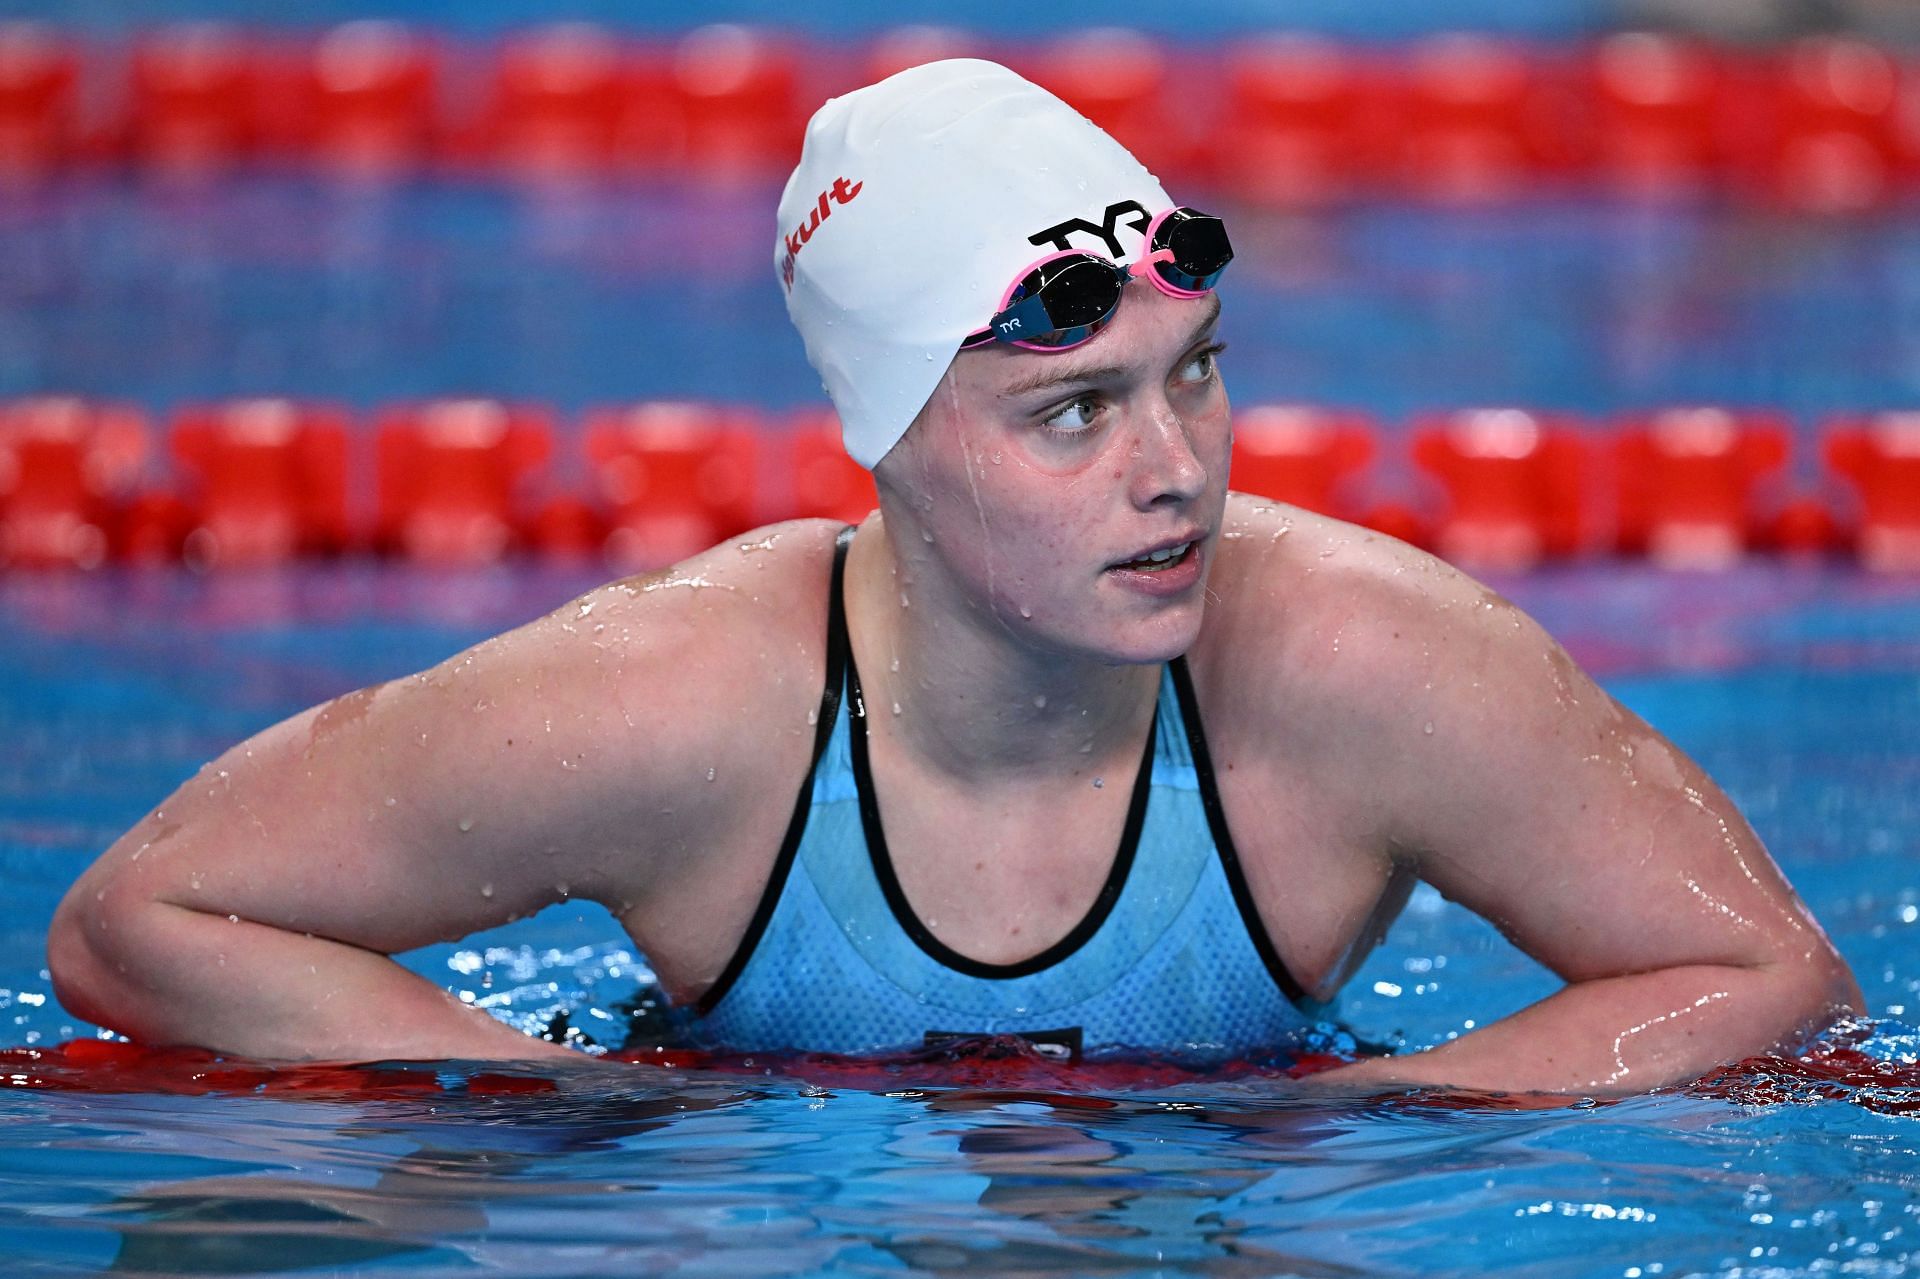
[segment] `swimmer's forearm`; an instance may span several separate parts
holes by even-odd
[[[89,939],[80,920],[59,921],[50,948],[57,994],[71,1010],[148,1044],[198,1047],[260,1059],[349,1061],[356,1060],[519,1059],[575,1055],[559,1045],[532,1038],[467,1005],[383,955],[346,944],[153,901]]]
[[[1425,1052],[1366,1061],[1311,1076],[1313,1086],[1344,1090],[1353,1087],[1446,1087],[1480,1091],[1533,1092],[1588,1096],[1631,1094],[1696,1078],[1719,1065],[1774,1051],[1799,1035],[1861,1006],[1861,995],[1849,972],[1838,965],[1687,966],[1576,983],[1511,1016]]]

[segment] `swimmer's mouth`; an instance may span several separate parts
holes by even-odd
[[[1150,572],[1164,571],[1181,563],[1193,554],[1201,539],[1195,538],[1150,551],[1134,559],[1109,566],[1111,570]]]

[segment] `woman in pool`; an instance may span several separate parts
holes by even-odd
[[[1567,982],[1553,997],[1438,1048],[1330,1071],[1329,1082],[1588,1092],[1642,1090],[1777,1046],[1861,1003],[1851,975],[1736,810],[1699,768],[1595,686],[1530,619],[1462,574],[1388,537],[1227,491],[1230,417],[1218,367],[1219,281],[1232,256],[1223,224],[1174,202],[1129,154],[1057,100],[994,64],[955,60],[909,71],[823,106],[781,203],[776,263],[791,313],[882,504],[855,531],[812,520],[771,527],[651,577],[618,582],[416,677],[350,694],[268,730],[217,760],[111,848],[66,897],[49,938],[53,976],[68,1008],[141,1039],[271,1058],[516,1058],[565,1052],[486,1017],[387,957],[584,896],[607,904],[647,954],[698,1041],[748,1050],[886,1051],[974,1033],[1019,1033],[1058,1053],[1177,1052],[1205,1061],[1293,1043],[1391,921],[1417,877],[1478,911]]]

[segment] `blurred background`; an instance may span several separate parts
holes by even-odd
[[[659,565],[759,523],[805,513],[857,520],[873,503],[786,318],[774,270],[774,208],[808,115],[826,97],[929,57],[994,56],[1058,91],[1138,152],[1177,198],[1225,216],[1239,256],[1223,287],[1239,487],[1365,521],[1483,571],[1730,790],[1848,950],[1878,1015],[1904,1017],[1920,993],[1911,964],[1920,750],[1920,48],[1913,4],[1643,0],[1298,0],[1187,5],[702,4],[165,0],[0,1],[0,741],[0,864],[17,904],[0,918],[0,1008],[27,1045],[91,1033],[53,1000],[42,955],[48,917],[81,866],[208,757],[305,705],[425,666],[623,571]],[[652,977],[604,911],[573,902],[473,941],[416,952],[409,964],[531,1031],[564,1014],[615,1044]],[[1424,890],[1337,1011],[1357,1032],[1418,1047],[1512,1010],[1552,985],[1490,929]]]
[[[1847,556],[1899,571],[1919,565],[1920,365],[1920,7],[1888,0],[1453,0],[1299,0],[1195,6],[872,3],[652,5],[296,0],[264,10],[237,0],[0,1],[0,563],[41,566],[182,562],[205,568],[362,551],[465,564],[526,552],[640,567],[791,513],[855,517],[872,501],[868,479],[846,460],[773,280],[773,209],[808,114],[825,97],[933,56],[989,55],[1058,91],[1135,150],[1179,198],[1227,216],[1239,256],[1228,282],[1228,381],[1239,417],[1236,486],[1329,509],[1486,567],[1619,554],[1720,566],[1752,552]]]

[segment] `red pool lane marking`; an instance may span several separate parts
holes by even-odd
[[[1067,1063],[1049,1060],[1021,1042],[985,1039],[896,1057],[846,1057],[822,1054],[780,1056],[707,1053],[689,1049],[653,1048],[603,1058],[645,1071],[773,1076],[826,1086],[881,1091],[958,1088],[1003,1093],[1042,1092],[1053,1102],[1097,1108],[1111,1104],[1083,1094],[1152,1088],[1207,1080],[1298,1077],[1342,1064],[1342,1058],[1324,1054],[1301,1055],[1290,1069],[1243,1061],[1202,1070],[1162,1061]],[[554,1092],[557,1081],[535,1074],[488,1072],[450,1074],[434,1065],[269,1064],[228,1059],[199,1049],[159,1048],[115,1041],[75,1040],[54,1047],[0,1049],[0,1088],[97,1093],[149,1093],[167,1095],[254,1095],[346,1100],[391,1099],[458,1093],[487,1096]]]
[[[24,1048],[0,1050],[0,1088],[97,1093],[150,1093],[166,1095],[255,1095],[325,1100],[398,1099],[461,1092],[478,1096],[555,1092],[555,1082],[541,1077],[482,1072],[460,1076],[457,1086],[444,1084],[439,1071],[430,1065],[286,1065],[232,1061],[198,1049],[159,1048],[102,1040],[75,1040],[50,1049]]]
[[[890,1092],[966,1090],[979,1099],[1034,1100],[1091,1110],[1116,1104],[1096,1094],[1231,1080],[1303,1078],[1348,1062],[1333,1054],[1302,1054],[1288,1067],[1242,1060],[1200,1070],[1168,1061],[1100,1061],[1071,1064],[1048,1059],[1020,1041],[988,1039],[891,1057],[720,1054],[675,1048],[650,1048],[601,1058],[658,1074],[776,1077],[827,1087]],[[393,1100],[456,1094],[498,1096],[552,1093],[560,1083],[537,1073],[450,1072],[435,1063],[360,1065],[265,1064],[226,1059],[203,1050],[150,1047],[113,1041],[75,1040],[50,1048],[0,1049],[0,1089],[175,1095],[245,1095],[340,1101]],[[1675,1092],[1748,1107],[1842,1101],[1888,1115],[1920,1115],[1920,1066],[1884,1061],[1850,1047],[1831,1045],[1798,1057],[1758,1057],[1717,1069]],[[1384,1096],[1394,1106],[1448,1110],[1562,1108],[1574,1102],[1567,1097],[1430,1090]]]
[[[1851,1048],[1835,1047],[1799,1057],[1758,1057],[1718,1069],[1687,1087],[1687,1093],[1752,1106],[1804,1103],[1822,1100],[1846,1101],[1877,1113],[1902,1116],[1920,1115],[1920,1065],[1887,1062]]]

